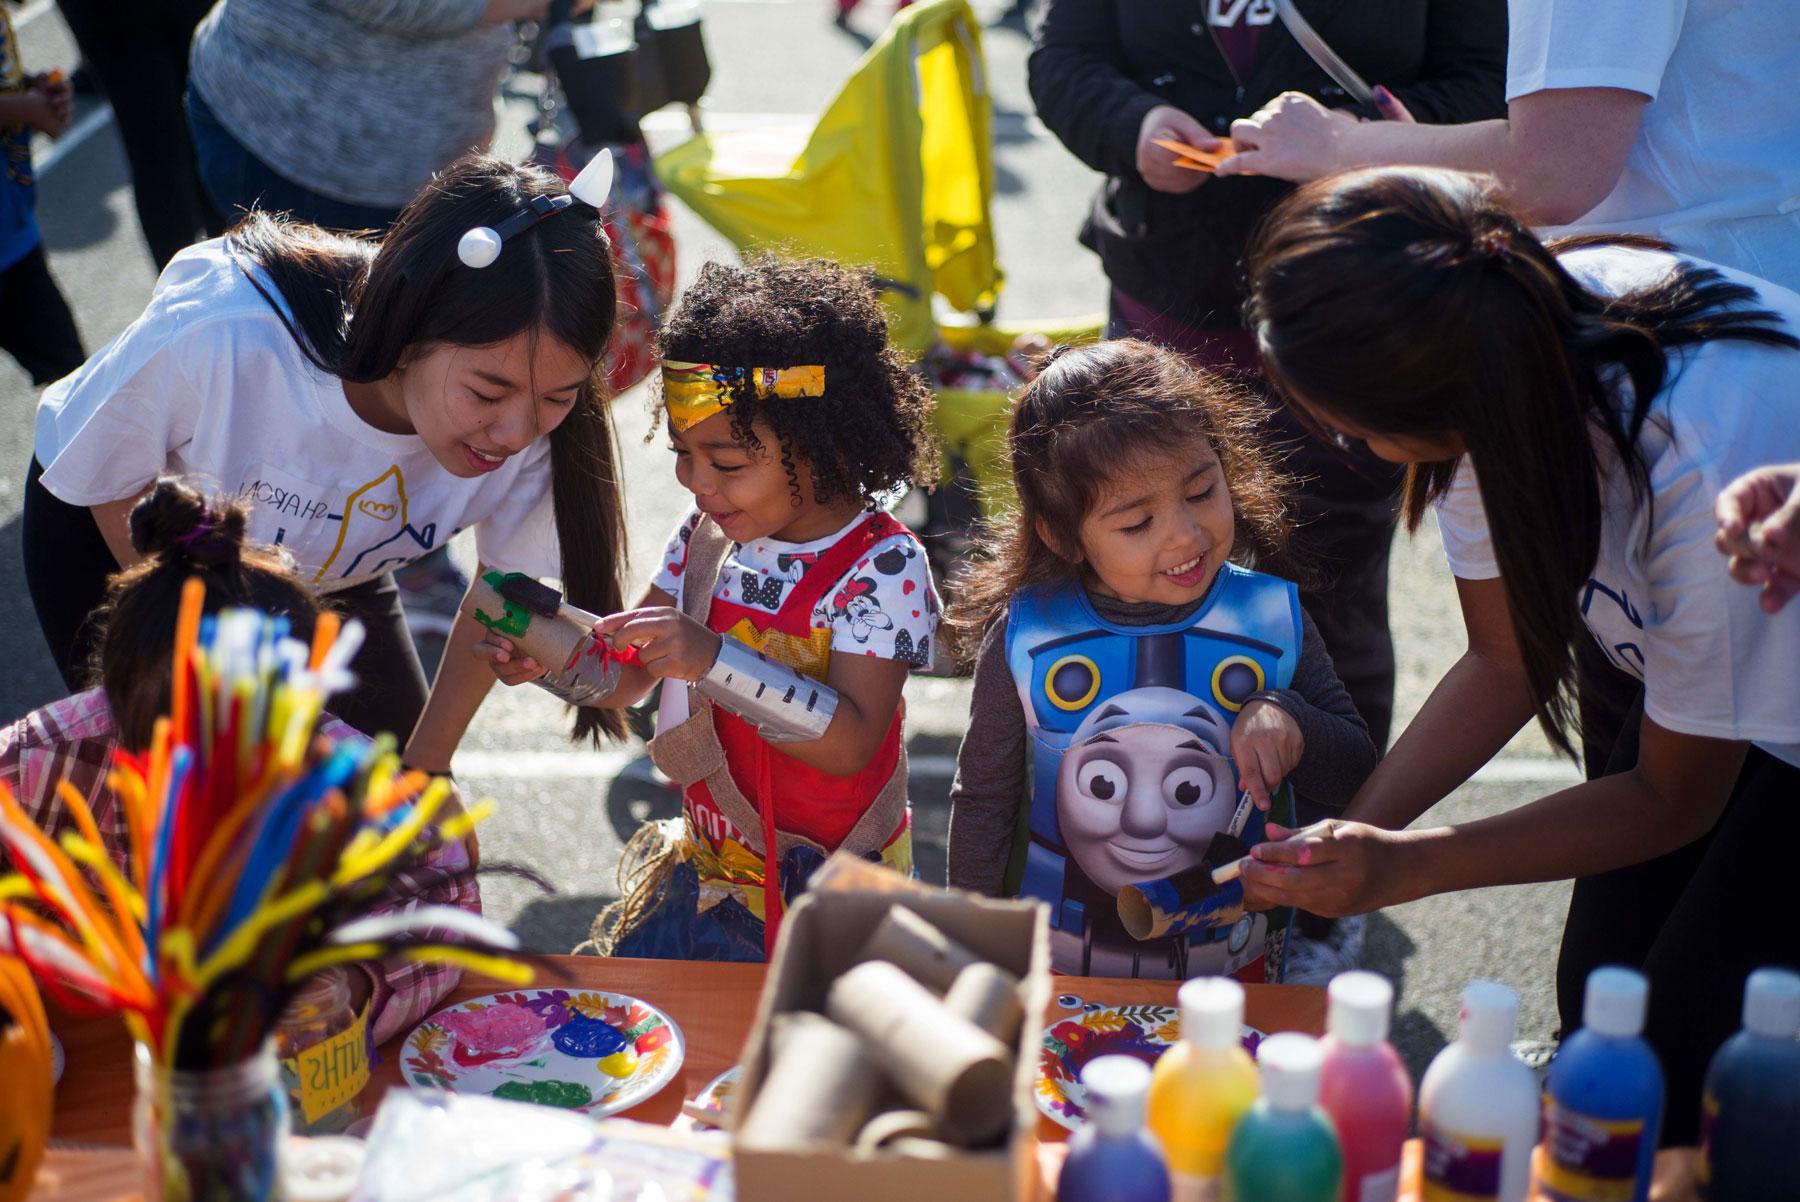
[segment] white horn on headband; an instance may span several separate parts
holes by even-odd
[[[606,149],[595,155],[569,184],[569,192],[575,199],[601,210],[609,197],[614,175],[614,163],[611,149]]]
[[[538,195],[528,205],[494,227],[480,226],[468,229],[459,240],[457,252],[460,262],[473,269],[484,269],[496,262],[506,238],[519,233],[579,202],[601,211],[609,196],[614,173],[614,165],[610,150],[602,150],[570,182],[568,195],[553,197]]]
[[[496,261],[502,247],[502,239],[495,229],[483,226],[469,229],[460,238],[457,249],[458,257],[466,266],[479,269],[487,267]]]

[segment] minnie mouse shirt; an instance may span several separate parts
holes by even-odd
[[[916,668],[929,665],[941,608],[926,558],[916,538],[907,532],[879,541],[846,575],[827,589],[811,615],[812,630],[830,629],[832,655],[864,655],[902,661]],[[723,561],[714,597],[772,615],[779,611],[789,593],[824,552],[855,530],[867,517],[860,513],[840,529],[822,538],[798,544],[764,537],[732,546]],[[690,510],[669,541],[652,586],[680,600],[689,540],[702,515],[697,507]],[[664,689],[658,727],[665,730],[688,717],[685,689]]]

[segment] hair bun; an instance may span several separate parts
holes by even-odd
[[[242,553],[246,516],[242,506],[224,501],[212,507],[202,493],[175,478],[160,477],[152,491],[130,511],[130,532],[133,548],[146,557],[156,556],[171,564],[183,563],[209,570],[238,565]]]

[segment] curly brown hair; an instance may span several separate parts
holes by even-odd
[[[1076,349],[1058,348],[1013,406],[1006,451],[1018,502],[1011,512],[996,519],[982,548],[958,577],[946,621],[950,645],[965,662],[973,659],[985,634],[1016,593],[1029,586],[1079,578],[1080,566],[1039,536],[1040,522],[1063,549],[1079,547],[1079,528],[1109,480],[1141,460],[1206,439],[1218,455],[1236,519],[1233,560],[1268,567],[1282,559],[1287,543],[1286,493],[1289,482],[1262,434],[1262,402],[1252,393],[1218,375],[1197,369],[1178,355],[1145,342],[1124,339]]]
[[[798,498],[797,460],[810,466],[816,499],[823,504],[853,498],[865,503],[904,484],[929,485],[935,481],[937,458],[929,421],[934,399],[927,385],[888,344],[887,320],[868,275],[825,260],[790,260],[763,254],[737,266],[714,262],[705,263],[660,333],[660,348],[666,359],[743,367],[825,366],[825,391],[822,397],[780,398],[757,396],[747,383],[735,390],[729,408],[734,436],[749,447],[762,446],[752,429],[759,418],[773,430],[791,484]]]

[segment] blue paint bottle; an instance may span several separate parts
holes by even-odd
[[[1545,1086],[1542,1193],[1557,1202],[1646,1202],[1660,1132],[1664,1099],[1664,1077],[1655,1053],[1641,1037],[1649,985],[1640,973],[1621,967],[1602,967],[1588,975],[1581,1028],[1565,1039],[1550,1068]]]
[[[1708,1068],[1703,1099],[1701,1139],[1703,1195],[1715,1202],[1789,1202],[1800,1197],[1800,1158],[1795,1155],[1795,1136],[1800,1130],[1800,1002],[1800,975],[1783,969],[1763,968],[1751,973],[1746,984],[1743,1012],[1744,1028],[1721,1046]]]
[[[1171,1202],[1170,1178],[1158,1143],[1145,1124],[1145,1105],[1152,1072],[1147,1065],[1131,1056],[1109,1055],[1090,1061],[1081,1072],[1087,1122],[1070,1140],[1068,1154],[1057,1186],[1057,1202]]]

